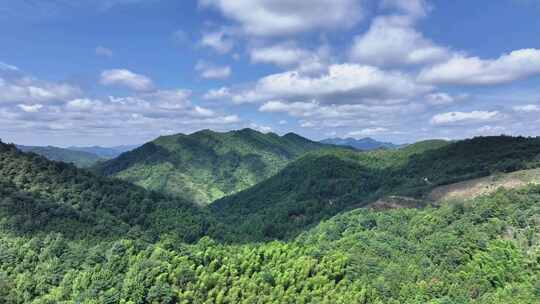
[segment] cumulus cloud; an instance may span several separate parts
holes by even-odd
[[[220,29],[220,30],[208,32],[203,33],[203,35],[200,44],[203,46],[211,48],[222,54],[227,53],[233,49],[234,45],[234,41],[230,32],[225,29]]]
[[[240,124],[242,120],[236,115],[232,115],[191,103],[191,92],[187,90],[157,90],[149,93],[141,93],[133,96],[111,97],[104,99],[76,98],[62,103],[44,106],[37,104],[28,105],[20,104],[14,107],[0,107],[0,119],[3,124],[15,126],[14,130],[33,130],[33,132],[55,132],[55,134],[62,134],[66,132],[72,132],[79,135],[84,134],[88,135],[103,136],[108,133],[118,137],[126,134],[152,137],[161,135],[163,130],[174,130],[178,132],[188,130],[195,130],[203,127],[208,128],[221,129]]]
[[[540,75],[540,50],[536,49],[521,49],[503,55],[496,59],[482,59],[478,57],[469,57],[461,55],[456,55],[447,61],[430,67],[424,68],[421,72],[418,78],[420,82],[435,84],[468,85],[492,85],[509,83],[521,79],[533,76]]]
[[[446,106],[454,104],[468,99],[469,95],[464,93],[456,95],[451,95],[447,93],[441,92],[434,92],[436,93],[432,93],[425,96],[425,100],[429,105],[436,106]]]
[[[300,1],[276,0],[239,0],[235,1],[221,0],[199,0],[201,7],[211,7],[217,9],[225,16],[233,20],[239,24],[244,32],[250,35],[263,36],[290,35],[317,29],[322,30],[327,29],[348,28],[357,23],[362,17],[362,8],[359,1],[355,0],[322,0]]]
[[[229,88],[227,87],[222,87],[218,89],[212,89],[207,92],[203,95],[203,98],[208,100],[221,99],[229,98],[231,97],[231,93]]]
[[[250,57],[252,62],[257,63],[269,63],[278,65],[282,66],[293,65],[307,59],[311,54],[309,51],[302,49],[293,44],[289,43],[279,44],[270,46],[262,47],[258,47],[250,49]]]
[[[386,128],[380,127],[376,127],[372,128],[368,128],[360,130],[348,132],[346,136],[349,137],[358,138],[362,137],[371,136],[387,132],[390,131]]]
[[[411,77],[403,73],[384,71],[375,67],[355,64],[339,64],[329,66],[326,74],[314,76],[305,75],[295,70],[269,75],[259,80],[253,88],[239,92],[233,95],[233,101],[237,103],[262,101],[272,99],[283,99],[287,100],[296,99],[310,100],[314,99],[322,103],[400,103],[404,98],[408,98],[430,91],[431,87],[417,84]]]
[[[501,126],[496,126],[486,125],[476,129],[476,133],[479,135],[496,135],[503,134],[506,130],[506,128]]]
[[[370,128],[396,124],[401,123],[404,119],[417,115],[419,111],[423,111],[423,108],[415,104],[401,105],[366,105],[360,104],[326,105],[320,104],[314,101],[308,102],[286,102],[278,100],[272,100],[265,103],[259,107],[259,111],[271,113],[285,113],[293,117],[301,118],[302,127],[319,129],[324,128],[343,128],[350,127],[357,128],[359,127]]]
[[[38,112],[42,107],[43,109],[43,105],[39,104],[35,104],[29,105],[19,104],[18,107],[25,112],[32,113]]]
[[[124,86],[137,91],[148,91],[153,89],[154,85],[151,79],[146,76],[138,74],[126,69],[113,69],[111,70],[106,70],[101,73],[100,83],[104,85],[111,85]]]
[[[101,46],[97,46],[95,50],[96,55],[110,58],[113,56],[113,52],[111,49]]]
[[[449,57],[451,53],[447,48],[439,46],[423,36],[421,33],[414,29],[414,22],[410,17],[402,16],[385,16],[375,18],[368,31],[364,34],[355,37],[350,53],[351,60],[379,66],[409,65],[430,63],[444,60]]]
[[[502,114],[498,111],[473,111],[471,112],[450,112],[438,114],[432,117],[431,124],[436,125],[462,124],[476,123],[480,123],[497,120],[501,118]]]
[[[226,78],[230,76],[232,72],[230,66],[218,66],[204,61],[200,61],[195,65],[195,70],[199,72],[199,73],[202,78],[211,79],[221,79]]]
[[[524,105],[519,105],[512,107],[513,110],[517,112],[530,113],[536,112],[540,112],[540,105],[536,104],[528,104]]]
[[[251,123],[250,122],[249,127],[255,130],[257,130],[263,133],[273,132],[272,131],[272,127],[258,124],[256,123]]]
[[[63,83],[53,83],[41,81],[31,77],[24,76],[19,78],[9,79],[0,78],[0,103],[39,103],[61,101],[74,97],[81,94],[80,89],[71,85]]]
[[[381,8],[386,9],[396,9],[408,15],[416,17],[424,17],[431,8],[431,7],[426,0],[382,0],[380,3]]]

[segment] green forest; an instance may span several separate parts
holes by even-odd
[[[204,132],[186,140],[182,135],[162,138],[90,170],[80,169],[71,164],[49,160],[36,154],[22,152],[13,145],[0,143],[0,303],[392,303],[460,304],[465,303],[537,303],[540,298],[540,185],[516,189],[500,189],[491,194],[459,201],[430,202],[427,195],[435,187],[475,178],[540,167],[540,139],[504,136],[482,137],[459,141],[424,141],[398,149],[365,152],[314,143],[295,135],[261,137],[253,130],[233,133]],[[199,166],[213,165],[207,172],[220,172],[232,178],[246,168],[241,164],[224,161],[228,156],[239,161],[253,158],[271,168],[258,179],[229,190],[231,194],[207,205],[191,198],[195,183],[186,193],[167,191],[122,177],[113,177],[127,168],[150,168],[166,159],[179,159],[211,154],[215,159],[202,162]],[[393,194],[413,199],[419,204],[411,208],[376,210],[368,207],[376,200]],[[225,149],[221,143],[232,138],[239,141]],[[185,146],[200,149],[184,155]],[[178,148],[181,141],[191,142]],[[250,142],[249,148],[239,142]]]
[[[243,129],[222,133],[207,130],[203,130],[189,135],[179,134],[161,137],[119,157],[95,166],[94,171],[99,174],[118,177],[149,189],[176,195],[202,205],[207,205],[219,198],[245,189],[275,174],[292,160],[309,151],[330,147],[291,133],[281,136],[272,133],[264,134],[251,129]]]

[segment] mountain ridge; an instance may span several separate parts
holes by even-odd
[[[30,152],[38,154],[43,156],[50,160],[56,161],[60,161],[68,163],[72,163],[77,166],[83,168],[89,167],[104,159],[96,154],[84,151],[75,151],[67,148],[63,148],[52,146],[35,146],[17,145],[15,146],[24,152]]]
[[[152,190],[163,191],[206,205],[219,198],[247,188],[275,174],[289,162],[308,151],[330,148],[330,146],[313,141],[296,134],[290,133],[280,136],[274,133],[262,133],[252,129],[245,129],[223,132],[217,132],[206,129],[189,134],[178,134],[162,136],[114,159],[96,165],[93,170],[99,174],[121,178]]]
[[[381,142],[369,137],[366,137],[358,139],[350,137],[344,138],[335,137],[331,138],[324,139],[319,142],[323,143],[341,146],[347,146],[352,147],[359,150],[366,150],[366,151],[378,149],[394,149],[402,146],[403,145],[398,145],[388,142]]]

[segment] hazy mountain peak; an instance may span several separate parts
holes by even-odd
[[[389,149],[393,149],[399,147],[399,145],[387,142],[381,142],[374,139],[370,137],[366,137],[357,139],[351,137],[343,138],[334,137],[336,138],[330,138],[319,141],[322,143],[335,145],[342,146],[349,146],[361,150]]]

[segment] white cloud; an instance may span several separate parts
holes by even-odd
[[[307,121],[301,121],[300,126],[304,128],[311,128],[315,127],[315,124],[313,122]]]
[[[101,73],[100,83],[104,85],[117,85],[124,86],[137,91],[148,91],[154,88],[153,83],[151,79],[143,75],[137,74],[129,70],[125,69],[114,69],[110,70],[106,70]]]
[[[98,100],[94,100],[86,98],[80,98],[78,99],[71,100],[66,103],[66,108],[71,110],[80,111],[87,111],[92,109],[103,104]]]
[[[418,17],[424,17],[431,8],[425,0],[382,0],[381,5],[382,9],[397,9],[406,14],[411,16]]]
[[[436,93],[432,93],[425,96],[425,101],[426,101],[428,105],[437,106],[446,106],[454,104],[469,99],[469,94],[464,93],[456,95],[451,95],[447,93],[441,92],[434,92]]]
[[[252,62],[257,63],[269,63],[278,65],[283,66],[293,65],[298,63],[301,61],[306,59],[312,55],[309,51],[300,48],[290,43],[286,43],[284,44],[280,44],[264,47],[254,48],[250,49],[250,57]]]
[[[272,127],[268,126],[260,125],[255,123],[251,123],[250,122],[249,127],[255,130],[257,130],[263,133],[273,132],[272,131]]]
[[[458,124],[471,123],[479,123],[488,121],[492,121],[500,119],[502,114],[497,111],[474,111],[470,112],[450,112],[438,114],[432,117],[431,124],[436,125]]]
[[[332,128],[355,127],[370,128],[379,127],[386,125],[398,124],[407,118],[416,116],[423,108],[413,104],[404,105],[400,104],[396,105],[370,105],[354,104],[332,105],[322,105],[316,102],[288,102],[277,100],[273,100],[265,103],[259,107],[259,111],[273,113],[285,113],[293,117],[302,118],[301,124],[319,129],[324,128]]]
[[[199,72],[201,77],[208,79],[221,79],[226,78],[230,76],[232,72],[230,67],[228,66],[217,66],[203,61],[199,61],[195,66],[195,70]]]
[[[503,134],[506,130],[506,128],[501,126],[494,126],[486,125],[476,129],[476,132],[480,135],[496,135]]]
[[[234,41],[230,32],[224,29],[203,33],[203,35],[200,43],[203,46],[212,48],[218,52],[223,54],[231,51],[234,46]]]
[[[217,99],[223,99],[231,97],[231,93],[229,88],[225,87],[222,87],[218,89],[212,89],[205,93],[203,96],[204,99],[212,100]]]
[[[81,94],[80,89],[71,85],[62,83],[58,84],[41,81],[30,77],[21,77],[23,78],[7,79],[0,78],[0,103],[14,103],[18,102],[27,103],[38,103],[60,101],[75,97]]]
[[[352,131],[346,134],[348,135],[345,136],[349,137],[360,138],[360,137],[371,136],[378,134],[384,133],[390,131],[386,128],[380,127],[376,127],[372,128],[368,128],[356,131]]]
[[[97,46],[95,50],[96,55],[110,58],[113,56],[113,52],[111,49],[101,46]]]
[[[540,112],[540,105],[534,104],[529,104],[525,105],[520,105],[512,107],[513,110],[517,112],[531,113],[534,112]]]
[[[18,107],[25,112],[32,113],[38,112],[42,107],[43,109],[43,105],[39,104],[28,105],[20,104],[19,103]]]
[[[19,68],[15,66],[7,64],[8,63],[0,62],[0,70],[9,71],[19,71]]]
[[[399,103],[405,99],[429,92],[432,88],[428,86],[419,85],[409,76],[403,73],[384,71],[375,67],[353,64],[340,64],[328,66],[328,72],[322,75],[312,76],[306,75],[294,70],[267,76],[259,80],[253,88],[233,94],[233,101],[237,103],[252,102],[273,99],[283,99],[287,100],[296,99],[310,100],[314,99],[322,103]]]
[[[288,103],[281,101],[276,100],[272,101],[268,101],[259,107],[259,111],[264,112],[286,112],[292,115],[297,116],[310,116],[313,110],[317,110],[319,108],[319,104],[312,102],[296,102]]]
[[[431,63],[443,60],[450,56],[450,51],[446,48],[438,46],[414,29],[414,23],[411,18],[402,16],[385,16],[375,18],[367,32],[362,35],[356,36],[350,54],[351,59],[355,61],[381,66],[408,65]]]
[[[508,83],[529,77],[540,75],[540,50],[536,49],[520,49],[512,52],[508,54],[504,54],[497,59],[487,60],[476,57],[468,57],[461,55],[456,55],[446,62],[438,64],[434,66],[423,69],[418,77],[419,81],[426,83],[439,84],[468,85],[491,85]]]
[[[245,33],[258,36],[289,35],[319,29],[325,29],[348,28],[355,24],[361,19],[363,11],[360,5],[360,1],[354,0],[322,0],[300,1],[278,0],[238,0],[234,1],[222,0],[198,0],[203,7],[214,7],[221,11],[223,15],[239,23]]]

